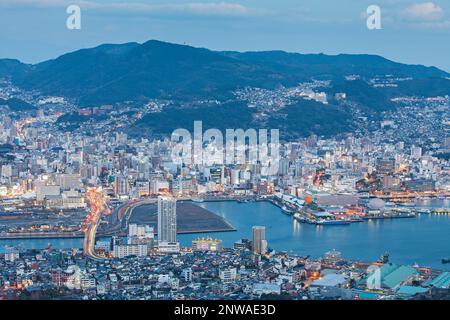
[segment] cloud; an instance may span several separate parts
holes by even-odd
[[[426,21],[437,21],[441,19],[444,15],[444,10],[439,6],[432,2],[426,2],[422,3],[414,4],[410,6],[403,11],[403,16],[411,20]]]
[[[188,14],[206,16],[242,16],[249,15],[257,12],[241,4],[225,2],[193,2],[177,4],[150,4],[143,2],[124,2],[104,3],[86,0],[79,1],[73,0],[0,0],[0,6],[13,8],[17,7],[24,8],[36,7],[41,8],[64,8],[72,4],[78,5],[83,9],[92,10],[113,11],[134,13],[163,14]]]

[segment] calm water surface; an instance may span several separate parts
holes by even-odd
[[[367,261],[373,261],[386,251],[390,252],[392,262],[403,264],[417,264],[443,269],[450,269],[450,265],[441,265],[441,258],[450,258],[450,216],[444,215],[430,215],[424,214],[412,219],[375,220],[343,226],[318,226],[302,224],[283,214],[279,208],[267,202],[238,203],[234,202],[206,202],[199,205],[227,219],[238,231],[231,232],[180,235],[179,240],[183,246],[190,246],[193,239],[204,236],[210,236],[221,239],[226,247],[232,246],[234,242],[242,238],[251,239],[251,228],[255,225],[266,226],[266,237],[270,247],[276,250],[315,257],[319,257],[329,250],[334,249],[342,252],[345,257]],[[54,248],[65,248],[82,247],[82,239],[40,239],[38,240],[0,240],[0,250],[6,245],[15,245],[21,242],[25,248],[45,248],[50,242]],[[426,207],[450,207],[450,201],[434,200],[418,203],[418,205]]]

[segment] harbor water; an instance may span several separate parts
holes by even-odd
[[[223,240],[223,245],[230,248],[235,241],[244,238],[251,239],[252,226],[259,225],[266,227],[266,236],[270,249],[316,258],[333,249],[340,251],[344,257],[357,260],[371,262],[377,260],[379,256],[386,252],[390,252],[391,262],[412,265],[416,263],[420,265],[449,270],[450,266],[441,263],[441,259],[450,257],[450,215],[420,214],[415,218],[376,220],[371,220],[349,225],[333,226],[319,226],[299,223],[289,216],[282,213],[281,209],[268,202],[253,202],[241,203],[229,201],[225,202],[205,202],[197,204],[223,217],[235,227],[238,231],[230,232],[179,235],[179,240],[183,246],[190,246],[192,239],[209,236]],[[82,239],[32,239],[28,240],[0,240],[0,249],[4,249],[4,245],[14,245],[21,244],[26,248],[44,248],[51,244],[54,249],[77,248],[82,248]],[[433,200],[416,203],[418,206],[429,208],[450,208],[450,201],[444,200]]]

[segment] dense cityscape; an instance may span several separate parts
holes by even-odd
[[[212,232],[232,233],[237,229],[223,216],[217,215],[200,205],[210,202],[267,202],[298,223],[330,228],[381,220],[414,219],[422,215],[448,215],[448,206],[430,208],[416,207],[416,201],[445,200],[450,194],[450,130],[449,96],[423,97],[398,97],[392,101],[402,107],[382,113],[379,118],[367,118],[355,109],[355,132],[332,137],[310,136],[292,141],[281,141],[278,171],[272,175],[264,175],[259,164],[227,165],[178,165],[172,162],[172,150],[175,144],[169,136],[145,138],[129,134],[127,127],[147,114],[160,113],[171,101],[155,99],[145,105],[127,104],[82,108],[62,97],[44,96],[20,89],[5,80],[0,88],[1,127],[0,238],[8,242],[0,252],[0,299],[178,299],[413,299],[449,299],[450,274],[445,268],[450,253],[442,251],[442,269],[421,265],[404,265],[391,262],[389,253],[379,252],[380,258],[374,262],[348,259],[341,252],[324,247],[322,257],[302,256],[270,245],[270,227],[254,225],[246,231],[250,239],[236,239],[232,246],[225,245],[220,237],[206,235]],[[327,82],[306,82],[296,87],[271,90],[247,87],[234,93],[236,97],[258,111],[256,115],[259,119],[292,103],[291,98],[313,100],[326,106],[331,98],[352,109],[344,91],[331,96],[321,90],[328,86]],[[52,248],[53,239],[81,238],[83,247]],[[32,248],[20,245],[23,239],[48,239],[47,248]],[[387,76],[372,80],[372,86],[395,86],[396,82],[405,80]],[[200,234],[188,245],[180,244],[177,234]],[[16,101],[38,107],[28,110],[14,107]],[[87,117],[88,121],[79,122],[76,117]],[[203,101],[207,104],[221,104],[217,101]],[[353,81],[358,75],[351,75],[347,81]]]
[[[281,0],[0,0],[0,307],[23,318],[72,316],[77,318],[138,316],[162,319],[283,319],[313,316],[336,318],[385,317],[393,307],[404,317],[443,306],[445,316],[450,298],[450,65],[450,0],[379,0],[315,1]]]

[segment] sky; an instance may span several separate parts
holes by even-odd
[[[64,53],[105,43],[143,42],[152,39],[220,50],[256,51],[261,50],[283,50],[292,52],[337,54],[342,53],[357,53],[378,54],[398,62],[436,66],[450,72],[450,0],[423,1],[407,0],[206,0],[109,0],[0,0],[0,58],[15,58],[27,63],[35,63],[54,58]],[[65,26],[69,14],[65,11],[70,4],[77,4],[81,10],[81,30],[70,30]],[[377,5],[381,10],[381,30],[371,30],[366,27],[368,5]]]

